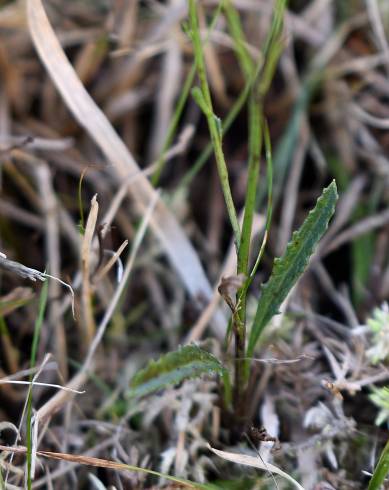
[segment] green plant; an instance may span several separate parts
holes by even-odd
[[[387,340],[389,335],[389,311],[388,304],[384,303],[380,308],[375,308],[371,316],[367,321],[367,325],[373,335],[371,341],[372,345],[365,353],[374,365],[388,358],[388,344]],[[369,396],[370,400],[377,406],[379,410],[375,421],[376,425],[380,425],[384,423],[389,424],[389,387],[385,386],[378,388],[372,387],[372,392]],[[368,490],[378,490],[389,472],[389,440],[383,449],[368,486]]]
[[[35,325],[30,358],[30,367],[34,368],[36,363],[38,346],[42,326],[47,303],[48,291],[48,281],[45,281],[42,288],[39,303],[39,310]],[[32,397],[33,375],[31,373],[30,378],[30,383],[27,395],[26,427],[27,455],[27,488],[30,490],[32,487],[32,473],[31,475],[32,460]]]
[[[245,403],[252,356],[264,330],[292,288],[304,271],[317,243],[324,234],[334,210],[337,197],[337,188],[334,181],[325,189],[299,230],[294,233],[283,256],[275,259],[272,273],[267,283],[263,285],[256,312],[247,340],[246,298],[262,256],[270,228],[272,211],[272,162],[270,136],[263,113],[263,99],[271,82],[282,47],[282,22],[286,1],[282,0],[276,2],[272,25],[265,44],[263,61],[257,67],[248,54],[238,15],[229,0],[223,4],[237,57],[247,81],[247,88],[249,128],[249,147],[248,178],[243,223],[240,227],[230,188],[228,170],[223,151],[223,124],[214,113],[206,72],[202,41],[200,35],[196,2],[189,0],[189,25],[188,34],[192,42],[200,85],[192,90],[192,95],[206,117],[219,175],[236,247],[237,259],[237,291],[235,299],[228,292],[223,295],[231,310],[229,330],[235,338],[234,382],[230,383],[230,371],[210,354],[196,346],[186,346],[174,353],[170,353],[151,363],[132,379],[129,395],[133,400],[188,378],[208,373],[220,374],[224,387],[224,404],[227,409],[233,409],[237,420],[244,420],[246,407]],[[267,220],[263,239],[254,265],[250,270],[249,259],[249,249],[251,241],[253,216],[256,208],[262,141],[264,142],[267,165],[267,187],[268,191]]]
[[[371,316],[367,321],[367,325],[373,335],[371,341],[372,345],[365,353],[374,365],[388,358],[388,344],[387,340],[389,335],[389,313],[388,304],[384,303],[380,308],[375,308]],[[369,398],[379,409],[378,414],[375,421],[376,425],[380,425],[384,423],[389,424],[389,387],[385,386],[380,388],[373,387]],[[389,443],[388,441],[382,452],[369,484],[369,490],[375,490],[380,488],[389,471]]]
[[[378,462],[375,468],[371,479],[369,483],[368,490],[379,490],[389,472],[389,440],[385,446],[382,452]]]
[[[389,337],[389,307],[387,303],[385,303],[379,308],[374,308],[372,315],[367,321],[367,326],[372,334],[371,343],[371,347],[366,352],[367,356],[374,365],[385,360],[389,357],[389,349],[388,345]]]
[[[376,425],[380,425],[384,423],[384,422],[389,423],[389,387],[383,386],[385,387],[377,388],[373,387],[372,392],[369,396],[370,400],[379,408],[379,411],[375,421]]]

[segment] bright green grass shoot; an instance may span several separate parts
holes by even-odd
[[[378,462],[371,479],[369,483],[368,490],[379,490],[383,484],[385,479],[389,472],[389,440],[385,446],[382,452]]]
[[[201,39],[197,9],[195,0],[189,0],[189,9],[190,33],[192,40],[198,77],[200,82],[200,87],[195,87],[192,91],[192,95],[206,117],[213,147],[220,181],[234,237],[237,250],[239,250],[241,234],[236,211],[231,192],[227,167],[222,147],[222,128],[220,119],[215,114],[213,108],[209,85],[207,78],[202,39]]]
[[[30,363],[31,368],[35,367],[37,355],[38,345],[47,302],[48,290],[48,281],[46,280],[43,285],[40,296],[38,316],[35,323],[34,332],[31,350]],[[27,432],[26,436],[27,440],[27,486],[28,490],[31,490],[32,486],[31,474],[32,452],[32,432],[31,434],[32,426],[31,422],[32,416],[32,386],[33,376],[31,373],[30,378],[30,384],[27,395],[27,411],[26,420]]]
[[[172,118],[168,128],[166,137],[162,149],[161,154],[157,162],[157,167],[151,179],[152,184],[157,187],[166,162],[166,153],[173,140],[187,100],[189,96],[191,88],[192,88],[196,73],[196,65],[194,61],[185,81]],[[223,5],[223,0],[218,6],[215,12],[208,29],[205,44],[209,41],[209,37],[215,26],[221,12]]]

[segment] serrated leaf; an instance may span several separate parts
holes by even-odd
[[[186,379],[198,377],[204,374],[220,374],[223,378],[228,376],[228,372],[218,360],[216,357],[195,345],[187,345],[174,352],[169,353],[161,357],[156,361],[151,361],[147,367],[136,374],[131,381],[129,395],[132,398],[138,398],[162,389],[170,385],[178,384]]]
[[[271,319],[276,313],[289,292],[304,271],[312,254],[318,242],[326,230],[330,219],[334,212],[336,202],[338,197],[336,184],[334,180],[324,191],[298,231],[294,232],[283,256],[275,259],[273,269],[269,281],[263,285],[250,335],[248,347],[248,357],[252,356],[255,346],[263,330]]]

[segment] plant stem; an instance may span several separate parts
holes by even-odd
[[[247,99],[250,89],[254,82],[253,78],[246,82],[244,89],[237,98],[222,124],[222,132],[224,136],[230,128],[232,124],[242,109]],[[183,187],[188,187],[193,179],[202,168],[212,153],[212,143],[210,142],[205,148],[196,160],[193,165],[186,173],[181,180],[177,188],[177,191]]]
[[[195,0],[189,0],[189,15],[191,26],[191,32],[194,50],[196,65],[201,89],[200,91],[192,92],[197,102],[203,111],[207,119],[211,140],[215,155],[219,177],[231,225],[233,230],[236,249],[239,250],[240,244],[240,229],[230,187],[227,167],[222,148],[222,130],[220,121],[214,114],[210,92],[207,79],[204,57]]]
[[[32,426],[32,388],[33,376],[31,373],[30,378],[30,385],[28,390],[27,399],[26,428],[27,464],[27,488],[30,490],[32,486],[31,463],[32,465],[32,432],[31,434]],[[43,285],[40,296],[39,305],[39,312],[35,324],[30,360],[30,366],[31,368],[35,367],[39,340],[47,301],[48,289],[48,281],[46,280]]]
[[[155,188],[159,184],[160,177],[166,162],[166,153],[173,140],[179,121],[184,110],[185,104],[188,98],[196,73],[196,64],[193,63],[184,83],[172,120],[170,122],[167,133],[160,156],[158,160],[157,167],[152,177],[151,181]],[[207,43],[211,32],[214,28],[221,11],[223,2],[222,1],[216,10],[208,29],[207,36],[205,40],[205,44]]]
[[[225,12],[230,32],[234,42],[234,50],[243,73],[247,82],[252,80],[248,101],[249,152],[246,194],[241,239],[238,255],[237,273],[248,277],[249,256],[253,221],[256,203],[256,195],[259,175],[262,140],[262,102],[261,97],[257,97],[256,91],[258,80],[258,75],[262,66],[262,59],[257,71],[246,47],[246,42],[238,13],[232,4],[230,0],[225,2]],[[244,405],[244,394],[246,387],[246,377],[245,373],[246,367],[245,355],[246,327],[246,298],[247,290],[248,279],[237,293],[237,310],[233,319],[233,330],[235,338],[235,386],[234,397],[236,414],[242,412]]]

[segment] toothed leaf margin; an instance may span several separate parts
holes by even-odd
[[[334,212],[336,202],[338,197],[336,184],[334,180],[328,187],[324,189],[315,206],[309,213],[299,230],[294,232],[283,256],[275,259],[271,276],[267,283],[262,286],[261,293],[251,331],[248,346],[248,357],[252,356],[254,349],[263,330],[274,315],[278,313],[279,308],[291,289],[305,270],[317,244],[323,235]]]
[[[203,375],[208,375],[219,374],[223,379],[228,376],[228,372],[218,360],[218,359],[208,352],[193,344],[182,347],[175,351],[162,356],[156,361],[151,361],[147,367],[137,373],[131,380],[128,395],[131,398],[139,398],[160,390],[168,386],[177,384],[187,379],[199,377]]]

